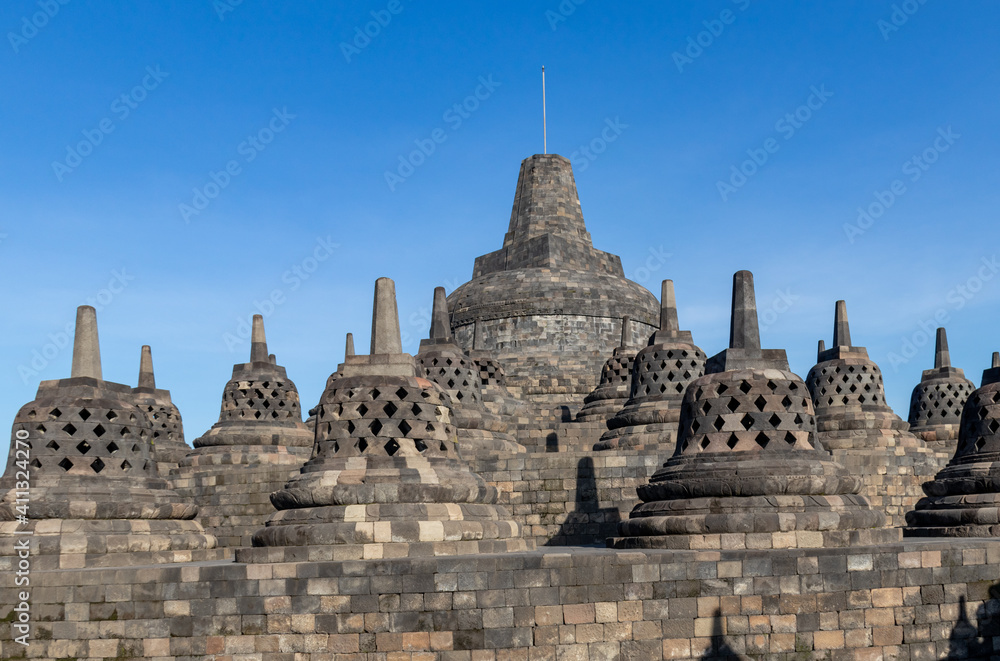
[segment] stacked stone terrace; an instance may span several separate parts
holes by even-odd
[[[806,379],[815,409],[818,442],[832,453],[835,459],[863,481],[863,493],[872,505],[885,513],[889,526],[902,526],[906,512],[912,509],[922,495],[921,484],[929,480],[949,459],[949,455],[929,449],[922,439],[909,432],[909,424],[898,417],[886,403],[882,373],[877,364],[870,359],[864,347],[853,346],[845,301],[838,301],[835,306],[833,347],[818,354],[818,362],[810,371]]]
[[[250,545],[252,535],[273,511],[269,494],[279,489],[308,459],[313,446],[314,434],[303,424],[297,389],[282,366],[277,365],[268,353],[262,315],[253,316],[250,359],[248,363],[234,365],[231,379],[224,388],[219,421],[193,443],[195,449],[182,459],[170,476],[177,491],[201,507],[200,522],[218,538],[221,545],[232,548]]]

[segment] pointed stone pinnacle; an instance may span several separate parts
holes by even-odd
[[[346,338],[345,357],[350,356],[354,356],[355,354],[353,334],[351,333],[346,333]]]
[[[379,354],[402,354],[398,312],[394,281],[388,278],[383,277],[376,280],[374,298],[371,343],[370,351],[372,355]]]
[[[936,333],[935,368],[945,368],[951,366],[950,359],[950,354],[945,327],[938,327]]]
[[[268,362],[273,365],[276,365],[276,355],[272,353],[268,355]]]
[[[79,306],[77,311],[71,377],[88,377],[102,380],[102,372],[98,333],[95,308],[91,306]]]
[[[660,331],[668,331],[675,332],[680,330],[677,312],[674,285],[672,280],[667,279],[662,281],[661,288],[660,327]]]
[[[252,322],[251,349],[250,362],[268,362],[268,353],[262,314],[253,316]]]
[[[841,346],[848,347],[852,346],[848,319],[846,307],[846,303],[843,299],[836,302],[833,347],[837,347]]]
[[[620,346],[624,348],[630,344],[632,335],[631,320],[630,316],[626,315],[622,317],[622,328]]]
[[[817,358],[817,362],[821,361],[820,356],[821,354],[826,351],[825,341],[821,339],[818,341]]]
[[[753,276],[750,271],[742,270],[734,274],[731,323],[730,348],[741,348],[749,350],[761,350],[757,311],[755,299]]]
[[[482,345],[481,327],[477,319],[476,321],[473,322],[473,345],[472,350],[477,351],[481,349]]]
[[[449,315],[445,291],[444,287],[436,287],[434,291],[432,318],[430,332],[430,339],[443,340],[447,340],[451,338]]]
[[[993,352],[992,359],[992,368],[996,368],[1000,367],[1000,352]]]
[[[143,345],[141,349],[140,370],[138,380],[138,388],[146,388],[155,389],[155,380],[151,352],[151,347],[148,345]]]

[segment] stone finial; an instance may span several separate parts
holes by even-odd
[[[757,311],[755,299],[753,276],[750,271],[742,270],[734,274],[733,283],[732,312],[731,318],[730,347],[751,350],[761,350]]]
[[[817,356],[817,362],[821,361],[820,355],[824,353],[826,349],[825,341],[821,339],[818,341]]]
[[[355,356],[354,339],[352,333],[347,333],[346,336],[345,359],[348,356]]]
[[[376,280],[373,310],[371,345],[370,351],[372,355],[385,354],[402,354],[402,348],[394,281],[384,276]]]
[[[250,362],[269,362],[263,319],[262,315],[253,315],[252,325]]]
[[[268,362],[273,365],[277,365],[276,359],[276,355],[272,353],[268,355]]]
[[[671,331],[675,332],[680,330],[679,325],[674,287],[673,281],[669,279],[664,279],[661,285],[660,320],[660,331]]]
[[[151,352],[151,347],[148,345],[143,345],[141,348],[140,368],[138,380],[138,388],[144,388],[155,389],[155,380]]]
[[[430,332],[430,338],[437,340],[446,340],[451,339],[451,333],[448,308],[447,304],[446,295],[444,287],[436,287],[434,291],[432,317]]]
[[[993,352],[992,357],[992,368],[996,368],[1000,367],[1000,352]]]
[[[631,342],[632,332],[630,316],[626,315],[622,317],[622,330],[621,334],[620,347],[627,347]]]
[[[836,302],[833,347],[841,346],[848,347],[852,346],[850,332],[849,324],[846,307],[846,303],[843,299]]]
[[[936,333],[935,363],[934,366],[936,369],[950,367],[950,353],[947,340],[946,329],[942,327],[938,327]]]
[[[79,306],[77,311],[71,377],[88,377],[102,380],[102,372],[98,333],[95,308],[91,306]]]
[[[481,327],[477,319],[476,321],[473,322],[473,343],[472,350],[477,351],[481,350],[482,346],[482,332]]]

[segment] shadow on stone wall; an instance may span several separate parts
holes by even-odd
[[[995,642],[1000,642],[1000,583],[989,588],[990,598],[979,607],[976,612],[977,625],[973,626],[968,617],[966,601],[964,597],[960,597],[959,616],[950,636],[947,660],[952,661],[971,659],[996,659],[1000,650],[994,652]]]
[[[716,610],[713,619],[713,628],[710,646],[699,658],[703,661],[719,661],[724,660],[731,661],[740,660],[744,658],[732,649],[728,643],[723,632],[721,610]]]
[[[617,534],[617,526],[622,517],[616,507],[600,508],[594,463],[592,457],[583,457],[577,463],[575,507],[567,516],[556,535],[545,544],[549,546],[584,545],[604,547],[606,538]]]

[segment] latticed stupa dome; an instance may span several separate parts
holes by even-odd
[[[628,399],[630,393],[631,377],[637,349],[630,346],[632,335],[630,318],[626,315],[622,320],[621,343],[603,365],[598,386],[584,398],[584,404],[577,416],[578,421],[600,420],[606,421],[615,415]]]
[[[61,520],[59,525],[46,524],[31,538],[42,558],[39,566],[97,566],[174,561],[175,553],[213,549],[215,542],[193,518],[198,512],[197,506],[180,498],[159,475],[151,444],[153,428],[145,412],[137,408],[130,386],[103,381],[95,309],[84,305],[78,309],[71,378],[40,383],[36,399],[22,407],[15,418],[7,468],[0,482],[0,489],[9,490],[0,502],[1,532],[13,534],[18,529],[17,514],[27,515],[28,522],[19,529],[33,529],[40,520]],[[23,510],[18,508],[18,471],[30,474],[30,498]],[[123,551],[137,551],[132,557],[121,557]],[[5,544],[13,539],[5,535]]]
[[[911,431],[922,438],[930,445],[948,451],[952,450],[958,437],[962,411],[966,401],[976,386],[965,377],[963,370],[951,366],[946,330],[938,327],[936,337],[935,364],[933,369],[923,371],[920,383],[915,386],[912,393],[908,419]]]
[[[682,331],[679,327],[673,281],[664,279],[661,290],[660,328],[649,338],[648,345],[636,354],[630,382],[629,398],[622,409],[607,421],[608,430],[593,449],[633,448],[640,449],[660,445],[674,447],[680,416],[680,405],[687,385],[704,374],[706,357],[703,351],[694,344],[690,331]]]
[[[160,475],[166,476],[191,449],[185,442],[181,414],[171,400],[170,391],[156,388],[152,362],[151,349],[148,345],[144,345],[141,350],[140,370],[137,387],[132,389],[132,395],[137,407],[146,414],[152,425],[151,444]]]
[[[844,546],[898,538],[898,531],[879,530],[886,519],[859,495],[860,483],[815,443],[815,417],[808,390],[799,377],[789,371],[784,350],[761,350],[751,273],[742,270],[734,276],[733,308],[729,348],[708,361],[705,375],[692,381],[685,392],[681,408],[680,429],[674,454],[637,493],[642,501],[619,526],[621,537],[611,542],[616,548],[659,548],[722,547],[723,539],[750,547]]]
[[[288,557],[307,559],[346,559],[507,551],[527,548],[518,525],[509,520],[506,511],[496,505],[497,491],[469,469],[458,448],[450,395],[436,384],[418,375],[412,356],[402,353],[393,281],[383,277],[377,281],[370,356],[348,356],[339,379],[324,393],[318,414],[317,439],[312,458],[288,484],[270,498],[278,510],[252,538],[255,548],[238,551],[240,561],[272,561]]]

